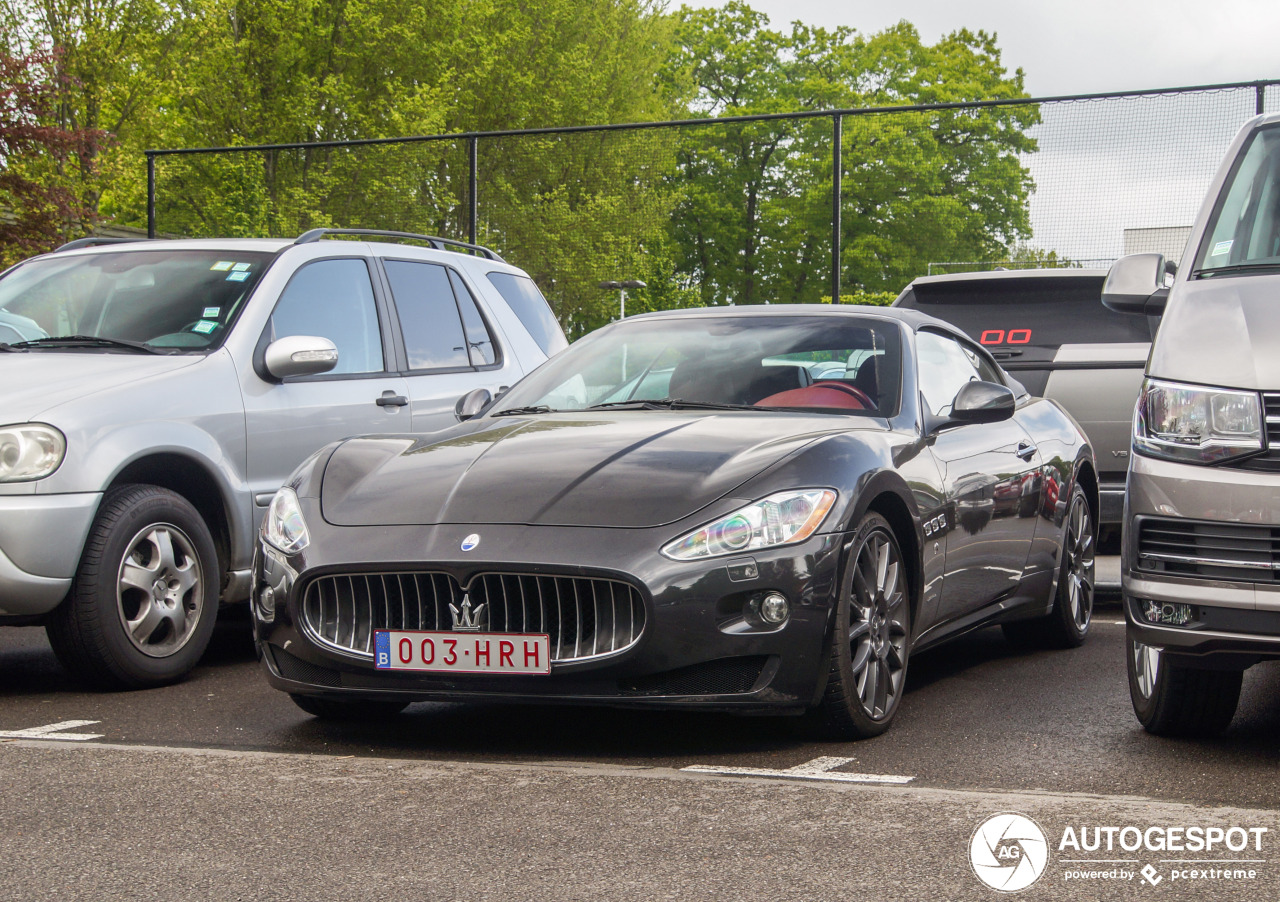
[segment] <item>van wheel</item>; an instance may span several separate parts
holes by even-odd
[[[1131,699],[1135,714],[1145,729],[1152,734],[1164,736],[1212,736],[1225,730],[1234,716],[1241,690],[1243,670],[1203,670],[1172,664],[1160,649],[1130,638],[1128,642],[1127,669]]]
[[[178,680],[194,667],[210,642],[217,613],[219,582],[217,553],[208,528],[195,508],[177,493],[156,486],[126,485],[108,491],[89,535],[69,596],[52,614],[45,628],[58,659],[69,672],[98,689],[134,689],[161,685]]]
[[[1002,624],[1002,630],[1007,640],[1018,646],[1048,646],[1058,648],[1074,648],[1083,644],[1089,629],[1093,609],[1095,584],[1095,535],[1092,516],[1084,490],[1077,484],[1073,489],[1067,517],[1061,563],[1053,607],[1047,617]]]

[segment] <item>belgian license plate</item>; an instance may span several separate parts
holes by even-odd
[[[375,662],[378,670],[501,674],[550,674],[549,636],[544,634],[442,632],[377,630],[375,634]]]

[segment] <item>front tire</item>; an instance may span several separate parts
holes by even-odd
[[[855,531],[828,649],[829,670],[823,697],[819,705],[808,713],[809,723],[820,737],[835,740],[855,740],[879,735],[889,728],[904,692],[911,637],[911,614],[907,575],[899,545],[889,523],[878,514],[869,513]]]
[[[1162,736],[1202,737],[1215,735],[1225,730],[1231,721],[1237,707],[1242,684],[1243,670],[1202,670],[1174,664],[1159,649],[1129,637],[1127,661],[1128,679],[1132,704],[1137,719],[1149,733]]]
[[[89,535],[69,596],[51,615],[45,630],[60,664],[81,680],[99,689],[135,689],[163,685],[180,679],[196,665],[210,641],[217,613],[219,589],[218,556],[208,528],[195,508],[179,494],[156,486],[126,485],[108,491]]]

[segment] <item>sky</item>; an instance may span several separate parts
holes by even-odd
[[[962,27],[996,33],[1006,69],[1022,68],[1032,97],[1184,86],[1280,78],[1280,0],[1015,0],[748,0],[748,5],[770,17],[772,28],[781,29],[795,19],[817,26],[848,26],[871,34],[904,19],[914,24],[928,43]],[[684,0],[694,6],[720,6],[713,0]]]

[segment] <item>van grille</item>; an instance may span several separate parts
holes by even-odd
[[[1280,582],[1280,527],[1256,526],[1233,523],[1202,522],[1143,517],[1139,522],[1138,567],[1140,571],[1247,582]]]
[[[1266,442],[1267,448],[1262,454],[1247,458],[1233,465],[1238,468],[1271,472],[1280,472],[1280,393],[1262,393]]]
[[[645,606],[637,588],[614,579],[485,572],[472,578],[465,590],[450,573],[427,572],[329,574],[314,579],[305,586],[302,604],[303,621],[310,633],[324,645],[371,659],[376,630],[452,631],[451,605],[460,608],[465,597],[474,616],[484,604],[485,632],[548,634],[554,663],[583,661],[617,654],[638,642],[645,625]]]

